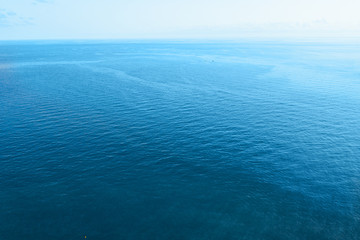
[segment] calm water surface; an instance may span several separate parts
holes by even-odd
[[[57,43],[33,42],[7,42],[0,45],[0,240],[16,240],[85,239],[113,240],[131,239],[360,239],[360,45],[352,44],[200,43],[181,43],[61,42]]]

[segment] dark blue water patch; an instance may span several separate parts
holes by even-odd
[[[360,234],[360,108],[359,67],[359,61],[354,58],[357,48],[342,45],[233,43],[204,44],[166,43],[63,43],[54,44],[7,44],[0,46],[0,223],[0,238],[5,240],[20,239],[85,239],[140,239],[358,239]]]

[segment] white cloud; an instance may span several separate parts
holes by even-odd
[[[34,2],[35,4],[38,3],[49,3],[54,1],[51,0],[34,0],[33,4]]]

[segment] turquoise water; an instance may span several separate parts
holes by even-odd
[[[282,43],[170,43],[160,42],[138,43],[104,42],[3,42],[0,46],[0,240],[6,240],[89,239],[356,239],[360,239],[360,48],[357,44]]]

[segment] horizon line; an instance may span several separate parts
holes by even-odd
[[[141,41],[166,41],[175,42],[179,41],[186,42],[208,42],[206,41],[215,42],[240,42],[244,41],[267,42],[306,42],[337,42],[341,41],[348,42],[360,42],[360,36],[343,36],[335,37],[331,36],[315,37],[310,36],[296,37],[292,36],[282,37],[254,37],[247,36],[249,37],[219,38],[204,38],[176,37],[145,37],[139,38],[133,37],[111,38],[65,38],[35,38],[19,39],[15,38],[11,39],[0,39],[0,42],[41,42],[72,41],[127,41],[125,42],[134,41],[138,42]]]

